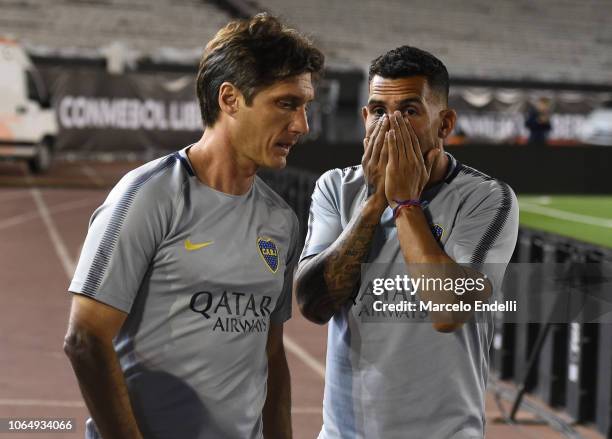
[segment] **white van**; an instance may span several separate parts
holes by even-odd
[[[25,50],[14,41],[0,37],[0,158],[21,158],[27,160],[30,170],[36,173],[43,172],[48,169],[51,163],[54,142],[58,131],[55,113],[50,104],[50,100],[38,73],[34,67]]]

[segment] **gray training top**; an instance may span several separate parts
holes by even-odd
[[[478,324],[471,320],[453,334],[438,333],[421,312],[397,314],[374,313],[367,299],[372,297],[367,282],[361,282],[357,297],[334,315],[329,325],[322,430],[318,439],[357,438],[414,439],[451,439],[483,438],[485,424],[484,409],[490,347],[493,327],[490,312],[480,316]],[[490,265],[481,267],[492,280],[494,287],[499,286],[499,267],[510,260],[518,234],[518,209],[515,195],[508,186],[458,162],[449,155],[451,165],[444,181],[424,192],[422,199],[428,202],[424,212],[444,251],[457,263],[501,263],[489,273]],[[366,195],[362,167],[356,166],[351,168],[330,170],[320,178],[313,193],[307,240],[301,259],[320,253],[334,242],[357,212]],[[387,208],[375,233],[367,262],[376,264],[362,266],[362,280],[373,276],[394,277],[393,267],[404,263],[391,210]]]
[[[216,191],[198,181],[185,153],[186,149],[148,163],[127,174],[113,189],[104,203],[93,214],[70,291],[89,296],[129,314],[114,342],[127,383],[132,406],[144,437],[157,439],[196,438],[262,438],[262,411],[266,396],[267,368],[266,343],[270,323],[280,324],[290,318],[293,267],[297,257],[298,222],[290,207],[257,176],[247,194],[236,196]]]

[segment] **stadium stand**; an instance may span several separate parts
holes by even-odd
[[[230,18],[228,14],[212,4],[198,0],[72,0],[55,1],[51,4],[44,0],[0,0],[0,34],[8,34],[17,38],[34,54],[44,55],[89,56],[94,57],[102,55],[101,49],[119,41],[136,56],[165,56],[171,58],[184,59],[191,62],[199,58],[203,44],[213,36],[215,31],[225,24]]]
[[[390,45],[411,44],[428,49],[440,56],[456,77],[575,82],[580,83],[610,83],[612,79],[612,27],[608,25],[612,10],[612,2],[605,0],[574,1],[570,0],[502,0],[494,2],[471,0],[456,2],[445,0],[416,0],[409,2],[398,0],[362,0],[347,2],[340,0],[312,0],[306,3],[296,0],[259,0],[255,2],[187,0],[65,0],[53,2],[52,6],[46,0],[0,0],[0,33],[14,35],[34,52],[100,55],[99,49],[117,41],[127,42],[129,50],[145,55],[184,59],[191,62],[197,61],[203,43],[242,5],[245,11],[268,10],[285,18],[303,30],[311,33],[324,49],[332,68],[363,68],[378,54],[388,50]]]
[[[559,81],[586,83],[602,83],[612,81],[612,29],[609,25],[609,18],[612,14],[612,2],[604,0],[588,0],[579,2],[568,0],[513,1],[509,0],[490,2],[479,0],[456,2],[445,0],[416,0],[408,2],[400,0],[368,0],[352,1],[349,8],[345,2],[337,0],[312,0],[307,7],[298,7],[298,0],[260,0],[258,4],[302,26],[313,34],[332,60],[357,65],[368,65],[372,58],[388,50],[390,45],[410,44],[427,49],[440,56],[455,76],[520,80]]]

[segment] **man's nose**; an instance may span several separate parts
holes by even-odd
[[[306,109],[304,106],[295,112],[293,119],[290,126],[290,131],[302,135],[309,133],[309,127]]]

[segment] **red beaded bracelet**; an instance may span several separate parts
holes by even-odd
[[[421,201],[417,200],[392,200],[398,204],[396,206],[393,210],[393,218],[396,219],[399,214],[399,213],[402,208],[415,207],[422,207],[422,205]]]

